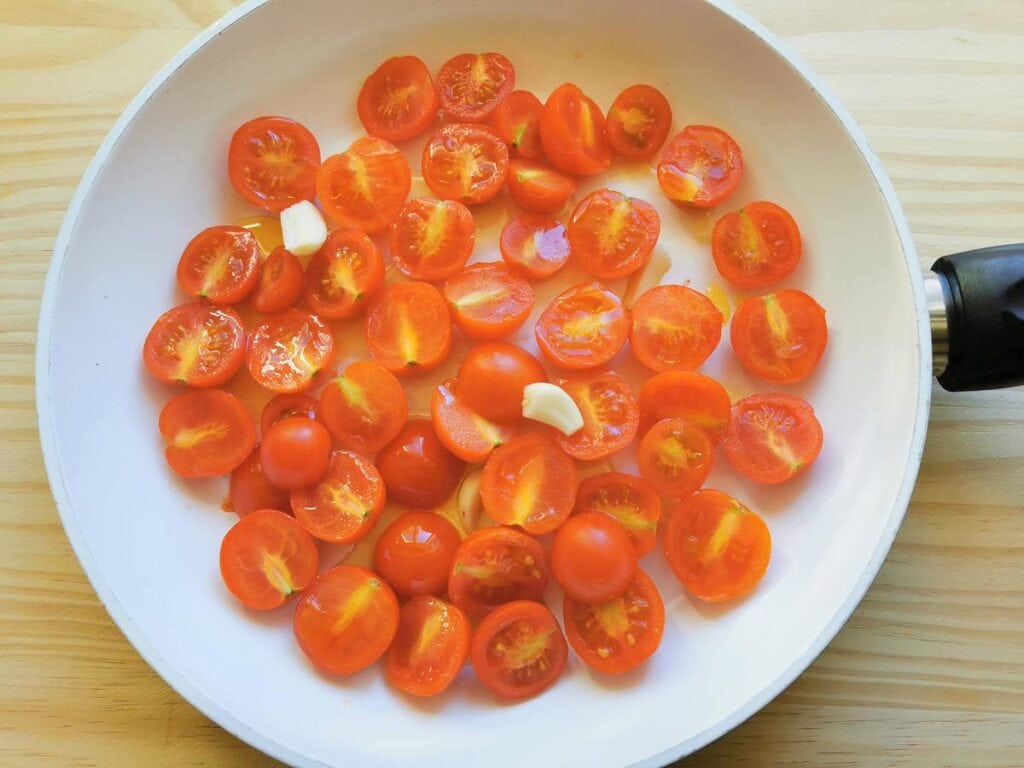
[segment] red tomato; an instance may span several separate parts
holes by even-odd
[[[543,107],[542,103],[532,92],[521,90],[514,90],[497,107],[492,116],[492,124],[499,135],[509,146],[514,156],[530,160],[543,160],[544,154],[540,136],[540,118]]]
[[[539,603],[523,600],[501,605],[483,619],[472,638],[470,656],[475,672],[483,684],[495,694],[505,699],[524,699],[537,695],[554,683],[563,671],[568,653],[566,642],[555,618],[547,607]]]
[[[590,667],[605,674],[617,675],[633,670],[648,659],[659,647],[663,635],[665,612],[663,602],[655,584],[642,570],[638,569],[635,581],[623,595],[606,603],[590,604],[577,601],[566,594],[563,605],[563,619],[569,644],[580,658]]]
[[[504,337],[518,329],[527,319],[534,306],[535,300],[533,289],[526,280],[513,272],[505,264],[491,262],[474,264],[448,279],[444,286],[444,294],[449,306],[455,323],[467,338],[475,340],[489,340]]]
[[[278,394],[270,399],[263,408],[260,419],[261,434],[266,435],[275,423],[284,419],[299,416],[314,420],[320,421],[319,406],[317,399],[311,395],[300,393],[294,394]]]
[[[662,509],[660,498],[651,484],[637,477],[617,472],[606,472],[585,478],[580,484],[577,494],[575,509],[578,513],[593,512],[603,514],[616,521],[630,535],[639,557],[654,548],[657,527]]]
[[[692,371],[672,371],[657,374],[646,381],[641,390],[639,401],[641,429],[645,431],[656,422],[666,418],[685,418],[704,429],[716,444],[721,438],[729,424],[731,407],[730,396],[723,386],[711,378]]]
[[[506,57],[497,53],[486,53],[480,54],[464,53],[451,58],[443,64],[437,75],[437,86],[440,105],[445,114],[452,120],[469,123],[482,122],[488,118],[513,90],[515,81],[514,67]]]
[[[296,490],[313,486],[320,482],[326,474],[331,462],[331,436],[325,427],[317,421],[303,416],[294,416],[277,421],[263,436],[261,446],[261,460],[265,474],[272,484],[285,490]]]
[[[516,426],[494,422],[485,418],[468,406],[463,398],[459,396],[461,385],[459,379],[453,378],[439,384],[434,391],[431,403],[431,416],[435,431],[442,444],[458,458],[471,463],[483,463],[495,448],[512,440],[518,432]]]
[[[592,460],[607,457],[625,448],[636,437],[639,421],[639,409],[637,401],[627,381],[613,370],[560,379],[556,384],[567,392],[579,408],[584,420],[584,427],[572,435],[558,434],[559,445],[572,457],[582,460]]]
[[[432,512],[406,512],[395,519],[381,534],[375,545],[373,568],[387,581],[397,594],[407,598],[416,595],[442,594],[446,591],[449,572],[461,539],[455,527],[442,515]]]
[[[440,198],[459,201],[468,205],[476,205],[490,201],[499,193],[506,177],[509,159],[507,146],[495,132],[487,127],[465,123],[455,123],[444,126],[434,133],[424,148],[421,161],[423,178],[430,189]]]
[[[438,105],[437,94],[428,69],[422,60],[414,56],[401,56],[387,59],[366,79],[358,96],[358,111],[360,119],[368,134],[393,142],[406,141],[424,132],[431,124],[436,114]]]
[[[488,459],[481,476],[480,493],[484,508],[491,518],[502,525],[519,525],[529,533],[538,535],[551,532],[564,522],[571,512],[575,500],[578,478],[575,464],[554,441],[542,434],[529,433],[516,438],[495,450]]]
[[[260,452],[258,447],[253,450],[245,461],[231,472],[228,497],[230,510],[235,512],[240,518],[262,509],[273,509],[290,513],[289,493],[273,486],[264,474],[260,460]]]
[[[395,376],[373,361],[356,361],[348,366],[343,373],[328,383],[320,393],[320,405],[323,421],[337,442],[344,447],[365,454],[374,453],[395,437],[406,422],[408,411],[405,393]]]
[[[641,476],[653,485],[660,494],[681,498],[688,496],[700,488],[707,479],[713,465],[714,447],[706,432],[701,428],[685,419],[669,418],[657,422],[649,429],[640,442],[637,460]]]
[[[629,332],[629,320],[619,297],[595,281],[573,287],[556,296],[539,317],[535,330],[535,336],[541,351],[551,362],[564,368],[579,370],[601,366],[610,361],[624,345]]]
[[[406,507],[433,508],[441,506],[451,495],[458,485],[464,470],[463,462],[451,454],[438,439],[430,421],[426,419],[410,419],[392,441],[382,448],[377,457],[377,464],[387,489],[388,497],[392,502]]]
[[[752,396],[739,401],[733,406],[731,423],[723,442],[726,456],[740,473],[758,482],[772,484],[784,482],[805,470],[817,459],[823,444],[822,428],[810,404],[797,397],[779,393],[765,393]]]
[[[714,351],[720,341],[724,316],[706,295],[682,285],[659,285],[648,290],[638,298],[633,307],[630,334],[631,349],[638,360],[646,366],[656,371],[687,370],[699,367]]]
[[[712,602],[735,599],[752,591],[766,571],[771,551],[771,538],[769,530],[763,520],[736,500],[719,491],[707,489],[679,502],[668,514],[665,528],[664,551],[667,562],[676,576],[687,590],[696,597]]]
[[[275,509],[263,509],[251,513],[232,527],[224,537],[220,550],[220,569],[223,581],[231,593],[247,607],[259,610],[270,610],[281,606],[292,595],[305,589],[316,576],[319,563],[319,554],[313,538],[291,517]]]
[[[761,287],[783,279],[792,273],[800,261],[802,250],[800,231],[795,221],[788,211],[772,202],[758,201],[746,205],[721,217],[715,225],[712,237],[712,255],[719,273],[733,284],[749,288]]]
[[[470,407],[485,418],[505,422],[520,419],[522,410],[523,389],[529,384],[547,380],[546,372],[540,362],[535,357],[516,345],[502,342],[491,342],[476,345],[468,352],[458,372],[460,395]]]
[[[572,255],[587,272],[602,279],[611,280],[627,276],[647,265],[657,241],[660,231],[660,218],[652,205],[638,198],[631,198],[611,189],[604,188],[591,193],[581,200],[573,211],[567,226],[567,233]]]
[[[553,542],[551,554],[552,571],[557,581],[571,598],[588,603],[603,603],[623,595],[633,583],[637,572],[637,554],[632,539],[620,525],[605,515],[595,512],[584,512],[571,517],[558,529]]]
[[[261,266],[257,283],[250,296],[250,303],[253,309],[260,313],[271,314],[279,312],[294,306],[301,297],[304,281],[304,271],[300,260],[281,245],[273,250]]]
[[[372,359],[396,375],[413,375],[425,373],[437,367],[447,358],[451,348],[451,319],[445,302],[440,292],[430,284],[419,282],[406,282],[386,286],[368,312],[366,323],[366,339]]]
[[[227,305],[239,303],[253,290],[259,278],[259,264],[262,258],[262,252],[254,236],[245,228],[234,226],[216,226],[205,229],[189,242],[181,256],[177,269],[177,282],[182,291],[191,297],[205,299],[215,304]]]
[[[555,274],[564,266],[570,255],[568,238],[564,226],[554,218],[535,214],[519,214],[508,219],[501,232],[499,244],[503,260],[511,267],[530,280],[542,280]]]
[[[233,377],[245,360],[245,333],[239,315],[231,308],[218,308],[202,303],[190,303],[170,309],[158,318],[146,338],[143,350],[143,360],[148,371],[156,378],[166,383],[205,387],[219,386]]]
[[[437,597],[422,595],[413,598],[401,608],[398,630],[393,642],[387,653],[385,671],[388,682],[405,693],[416,696],[426,697],[440,694],[453,683],[467,660],[471,638],[471,627],[465,614],[458,608]]]
[[[300,524],[315,537],[322,540],[342,544],[358,542],[374,527],[385,504],[385,488],[380,474],[368,459],[347,451],[333,451],[326,476],[316,486],[292,491],[290,499],[292,510]]]
[[[611,163],[610,150],[607,142],[604,116],[597,104],[573,84],[567,83],[555,89],[548,98],[541,115],[541,141],[546,155],[557,170],[574,175],[594,175],[607,169]]]
[[[544,589],[549,579],[547,559],[539,542],[517,529],[499,527],[483,529],[469,534],[458,547],[449,577],[448,590],[452,602],[472,616],[484,615],[500,605],[516,600],[542,600]]]
[[[298,309],[291,309],[267,319],[253,330],[249,339],[248,368],[251,375],[259,384],[275,392],[299,392],[309,388],[317,381],[317,377],[332,364],[334,355],[334,342],[329,326],[318,317]]]
[[[701,208],[710,208],[724,201],[733,191],[741,179],[743,168],[742,154],[738,145],[727,133],[715,127],[693,125],[686,127],[670,141],[659,162],[657,170],[659,184],[664,194],[673,201]]]
[[[671,127],[672,115],[670,104],[661,92],[649,85],[639,84],[628,87],[616,97],[607,115],[606,128],[608,142],[613,152],[631,160],[642,161],[651,159],[663,145]]]
[[[162,410],[159,419],[159,430],[164,439],[166,459],[174,471],[184,477],[212,477],[229,473],[244,462],[256,444],[255,427],[244,406],[234,395],[220,390],[209,389],[183,392],[171,398]]]
[[[541,163],[518,159],[510,162],[506,179],[506,183],[513,200],[519,207],[528,212],[551,214],[558,213],[563,209],[577,187],[577,182],[572,177],[556,171]]]
[[[399,619],[399,607],[395,595],[384,581],[366,569],[347,565],[340,565],[320,574],[297,602],[294,618],[294,631],[300,647],[314,665],[326,673],[343,675],[352,674],[367,667],[383,655],[396,635]]]
[[[243,124],[233,135],[228,152],[228,175],[233,186],[246,201],[276,214],[302,200],[312,200],[316,193],[316,177],[321,158],[319,145],[311,132],[299,123],[283,117],[260,117]]]
[[[430,198],[419,198],[407,202],[391,226],[389,238],[390,253],[395,266],[406,275],[418,280],[435,281],[449,277],[461,270],[472,253],[475,241],[475,227],[472,215],[466,206],[456,200],[437,200]]]
[[[814,371],[824,353],[828,340],[828,332],[824,310],[813,298],[799,290],[784,289],[777,292],[748,299],[737,308],[732,320],[730,334],[733,350],[740,363],[750,372],[762,378],[777,382],[792,383],[804,379]]]
[[[398,214],[411,189],[411,172],[407,161],[398,149],[382,138],[364,137],[356,140],[345,152],[326,158],[317,175],[316,191],[324,211],[336,224],[358,228],[368,234],[378,234],[385,231]]]
[[[348,227],[330,232],[322,248],[310,260],[306,268],[304,294],[308,305],[315,313],[330,319],[348,319],[359,314],[384,283],[385,273],[383,260],[376,246],[371,239],[356,228]]]

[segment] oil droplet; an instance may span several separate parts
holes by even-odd
[[[692,237],[698,242],[704,245],[709,245],[711,242],[715,222],[710,212],[706,211],[686,211],[686,226]]]
[[[259,215],[245,217],[239,220],[236,224],[252,232],[265,256],[269,255],[273,250],[283,244],[283,238],[279,219],[271,216]]]
[[[731,308],[728,294],[722,286],[716,282],[708,286],[707,293],[708,297],[723,315],[723,325],[729,321],[731,313]]]

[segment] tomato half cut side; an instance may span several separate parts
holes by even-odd
[[[241,518],[261,509],[273,509],[284,512],[291,513],[289,493],[271,484],[263,471],[259,449],[257,446],[245,461],[232,471],[229,484],[228,507]]]
[[[514,89],[515,75],[513,64],[504,56],[497,53],[462,53],[448,60],[439,69],[436,80],[440,107],[450,119],[467,123],[475,123],[485,121]]]
[[[398,56],[387,59],[365,80],[358,97],[357,106],[359,117],[368,134],[392,142],[402,142],[413,138],[422,133],[430,126],[437,112],[438,102],[437,95],[430,72],[422,60],[414,56]]]
[[[366,339],[372,359],[397,376],[416,375],[430,371],[444,362],[451,350],[451,318],[446,304],[440,292],[431,284],[419,282],[406,282],[386,286],[367,314],[366,327]]]
[[[581,481],[577,494],[575,513],[596,512],[610,517],[623,527],[630,536],[640,557],[654,548],[658,523],[662,512],[661,500],[657,492],[651,484],[641,478],[618,472],[607,472],[587,477]]]
[[[437,597],[422,595],[413,598],[401,608],[397,633],[387,653],[385,671],[388,682],[406,694],[422,697],[434,696],[444,691],[454,682],[468,658],[472,633],[468,618],[459,608]]]
[[[177,474],[187,478],[212,477],[227,474],[243,463],[252,451],[256,442],[255,426],[241,401],[232,394],[216,389],[185,391],[171,398],[161,411],[159,419],[159,430],[164,440],[166,460]]]
[[[582,429],[571,435],[558,434],[558,442],[566,453],[579,460],[593,460],[604,458],[620,451],[632,442],[637,433],[639,422],[639,405],[627,380],[615,371],[604,371],[593,374],[586,374],[558,380],[556,384],[566,391],[580,409],[584,424]]]
[[[143,360],[146,368],[158,380],[172,384],[183,384],[195,387],[210,387],[222,385],[232,378],[245,361],[246,336],[239,315],[231,308],[219,308],[203,303],[191,303],[172,308],[159,317],[148,334],[143,347]]]
[[[482,619],[472,639],[470,657],[477,676],[484,685],[496,695],[506,699],[521,700],[537,695],[552,685],[563,672],[568,653],[568,647],[557,621],[548,608],[542,604],[529,601],[516,601],[499,607]]]
[[[458,486],[464,471],[464,463],[446,449],[439,439],[429,419],[409,419],[393,439],[382,448],[376,457],[376,463],[385,484],[389,500],[398,505],[414,508],[433,509],[440,506],[451,497]]]
[[[461,538],[454,525],[443,515],[427,511],[412,511],[400,515],[382,532],[375,545],[373,563],[374,570],[387,580],[396,593],[405,597],[430,594],[439,595],[446,591],[449,573]]]
[[[512,333],[524,324],[534,307],[535,297],[533,289],[526,280],[501,263],[489,262],[473,264],[448,279],[444,285],[444,294],[456,326],[470,339],[480,341],[499,339]]]
[[[656,371],[689,370],[699,367],[710,356],[720,341],[724,318],[721,312],[707,296],[686,286],[678,285],[660,285],[650,289],[640,296],[633,306],[630,334],[631,349],[639,362]]]
[[[740,473],[760,483],[775,484],[787,481],[810,467],[818,457],[823,444],[823,431],[811,405],[798,397],[780,393],[762,393],[740,400],[733,406],[731,423],[722,444],[727,458]]]
[[[606,118],[606,129],[608,142],[613,152],[628,159],[638,161],[649,160],[662,148],[671,127],[672,113],[669,102],[661,92],[649,85],[637,84],[627,88],[615,98]]]
[[[321,206],[329,218],[339,225],[354,227],[370,235],[383,233],[398,214],[411,189],[411,173],[407,160],[395,146],[383,139],[372,137],[362,137],[354,142],[346,151],[326,159],[317,174],[316,190]]]
[[[600,173],[607,169],[611,162],[611,155],[606,136],[605,119],[602,110],[574,84],[566,83],[556,88],[548,97],[541,115],[541,142],[546,155],[557,170],[574,175],[592,175]]]
[[[262,252],[255,237],[246,228],[235,226],[216,226],[207,228],[194,237],[185,248],[179,261],[176,275],[178,284],[182,291],[191,297],[205,299],[215,304],[224,305],[237,304],[252,292],[259,278],[259,265],[262,258]]]
[[[714,443],[719,443],[730,422],[732,406],[730,396],[723,386],[713,379],[700,373],[689,371],[671,371],[657,374],[646,381],[641,389],[639,400],[641,431],[645,431],[656,422],[666,418],[684,418],[703,428]]]
[[[293,626],[295,636],[303,652],[317,668],[327,673],[341,675],[353,674],[369,666],[386,652],[397,632],[399,620],[399,604],[391,588],[377,575],[363,568],[340,564],[320,574],[303,594],[296,605]]]
[[[452,454],[465,461],[473,463],[484,463],[494,449],[511,441],[519,431],[515,425],[498,423],[485,418],[471,408],[459,395],[460,383],[456,377],[439,384],[433,394],[431,402],[431,418],[439,440]]]
[[[458,547],[449,577],[448,590],[451,601],[471,616],[481,616],[506,603],[517,600],[529,600],[540,601],[550,576],[546,556],[540,543],[527,534],[514,528],[498,527],[475,531],[465,538]]]
[[[784,289],[777,292],[748,299],[737,308],[731,323],[730,338],[734,353],[744,368],[756,376],[776,382],[791,383],[805,379],[816,369],[827,347],[828,335],[825,311],[812,297],[797,289]]]
[[[297,520],[310,534],[319,539],[340,544],[353,543],[360,540],[372,529],[380,515],[385,503],[385,487],[380,474],[372,463],[364,457],[348,451],[337,450],[332,453],[328,472],[317,486],[292,491],[290,498],[291,508]]]
[[[329,326],[317,316],[299,309],[292,309],[270,317],[254,329],[250,335],[248,354],[248,369],[254,380],[271,391],[280,392],[300,392],[310,388],[334,360],[334,342]]]
[[[297,257],[281,246],[277,246],[269,255],[260,267],[258,279],[249,299],[249,303],[255,311],[265,314],[273,314],[294,306],[302,296],[304,281],[304,272],[302,264]]]
[[[606,365],[621,349],[629,334],[629,321],[625,310],[618,296],[598,283],[592,282],[572,287],[554,298],[538,319],[534,333],[540,350],[551,362],[564,368],[578,370]]]
[[[515,204],[525,211],[535,213],[555,214],[563,209],[576,189],[577,183],[575,179],[538,162],[516,159],[509,163],[506,184]]]
[[[316,398],[310,395],[302,393],[276,395],[269,400],[261,411],[260,422],[261,434],[265,435],[275,423],[283,419],[299,416],[314,420],[320,420],[320,411],[319,404]]]
[[[517,345],[504,342],[485,342],[474,346],[466,355],[458,371],[459,393],[467,405],[485,418],[502,422],[515,421],[521,419],[524,388],[530,384],[547,380],[547,375],[540,361]]]
[[[735,599],[751,592],[764,575],[770,559],[771,537],[768,527],[760,517],[733,498],[717,490],[705,489],[679,502],[668,513],[665,525],[664,554],[671,569],[686,589],[696,597],[709,602],[717,602]]]
[[[657,242],[661,227],[659,215],[651,204],[638,198],[629,197],[611,189],[603,188],[589,194],[576,205],[566,227],[572,255],[587,272],[599,278],[610,280],[628,276],[647,264]]]
[[[346,319],[359,315],[384,283],[385,271],[383,260],[374,242],[360,230],[350,227],[346,227],[331,232],[321,249],[311,258],[306,268],[304,293],[306,302],[315,313],[330,319]]]
[[[406,395],[401,385],[394,375],[373,361],[357,361],[352,363],[338,376],[326,384],[320,395],[319,403],[323,421],[339,445],[362,454],[373,454],[395,437],[406,422],[408,411]]]
[[[799,229],[791,214],[779,205],[766,201],[755,201],[724,215],[716,222],[712,236],[712,255],[719,273],[733,284],[748,288],[756,288],[780,281],[791,274],[799,264],[802,253],[802,243]]]
[[[222,540],[219,559],[222,578],[229,591],[245,606],[257,610],[271,610],[284,604],[292,595],[305,589],[316,576],[319,563],[319,553],[311,536],[290,516],[274,509],[263,509],[252,512],[233,526]]]
[[[589,667],[604,674],[617,675],[626,673],[640,666],[656,652],[663,636],[665,613],[664,604],[656,585],[644,571],[638,569],[633,585],[620,597],[603,603],[589,604],[577,601],[566,595],[563,604],[563,619],[569,644],[575,652]]]
[[[473,251],[475,240],[475,224],[471,213],[466,206],[456,200],[438,200],[430,198],[417,198],[406,203],[390,228],[389,239],[390,254],[395,265],[401,272],[414,279],[432,281],[445,279],[456,273],[463,267]]]
[[[714,207],[729,197],[738,185],[743,173],[743,160],[740,148],[729,134],[715,127],[695,125],[686,127],[670,141],[662,155],[657,168],[658,181],[663,193],[674,202],[701,208]]]
[[[524,213],[513,216],[503,226],[499,240],[500,251],[504,262],[531,281],[543,280],[557,273],[567,263],[570,253],[569,243],[565,227],[557,220],[546,215]]]
[[[240,126],[233,135],[228,152],[228,175],[233,186],[246,201],[257,207],[277,213],[303,200],[312,200],[316,193],[316,179],[321,157],[319,145],[311,132],[298,122],[282,117],[259,117]]]
[[[531,92],[523,90],[514,90],[496,108],[492,116],[491,123],[498,134],[509,146],[513,156],[529,160],[541,160],[545,156],[540,136],[540,117],[544,104]]]
[[[433,134],[425,146],[422,155],[422,175],[428,187],[440,198],[459,201],[467,205],[479,205],[496,197],[505,182],[509,160],[507,146],[493,130],[484,126],[465,123],[453,123],[443,127]]]
[[[685,419],[669,418],[657,422],[649,429],[640,442],[637,460],[641,476],[650,483],[662,495],[683,498],[698,490],[708,478],[714,462],[714,446],[704,430]]]

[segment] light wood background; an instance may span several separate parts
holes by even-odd
[[[234,5],[230,0],[0,0],[0,766],[259,766],[273,763],[194,711],[146,666],[110,621],[82,574],[56,516],[38,448],[33,393],[33,364],[37,311],[51,249],[68,201],[94,150],[129,99],[176,50]],[[1024,389],[953,397],[937,390],[925,462],[909,514],[879,579],[836,641],[790,689],[749,722],[684,763],[688,766],[1024,766]],[[859,0],[740,0],[739,4],[783,37],[828,81],[859,120],[892,176],[917,239],[923,264],[955,250],[1024,239],[1024,0]]]

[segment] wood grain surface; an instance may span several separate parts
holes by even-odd
[[[43,471],[36,430],[32,372],[37,314],[51,248],[72,192],[97,146],[130,98],[173,53],[234,5],[230,0],[0,0],[0,766],[258,766],[274,764],[200,715],[153,673],[116,629],[83,576],[58,520]],[[782,696],[740,728],[683,763],[687,766],[1024,766],[1024,389],[954,396],[936,390],[925,461],[909,514],[878,581],[831,647]],[[1024,239],[1024,2],[1020,0],[859,0],[740,0],[740,5],[782,36],[824,77],[860,121],[887,168],[906,209],[925,265],[946,252]]]

